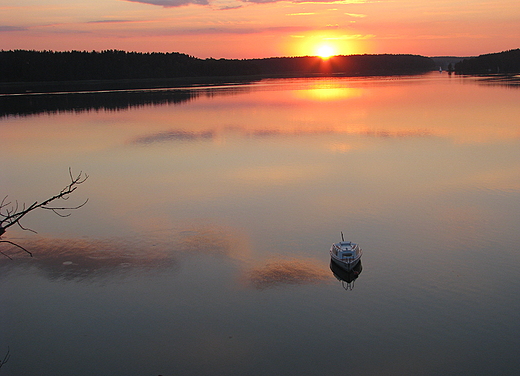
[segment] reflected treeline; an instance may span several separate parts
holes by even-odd
[[[10,116],[25,116],[41,114],[53,114],[67,112],[78,113],[92,111],[117,111],[148,106],[180,104],[195,100],[201,97],[212,97],[218,95],[233,95],[249,89],[245,86],[231,87],[168,89],[111,91],[43,94],[0,95],[0,118]]]
[[[289,284],[294,285],[316,283],[326,280],[330,277],[329,273],[316,263],[311,261],[294,259],[289,260],[280,260],[269,262],[265,265],[251,269],[244,274],[244,279],[255,288],[262,289],[276,287]]]
[[[485,75],[479,76],[477,82],[481,84],[485,84],[491,86],[504,87],[514,89],[520,89],[520,75],[513,75],[493,74],[495,75]]]
[[[330,264],[330,268],[335,278],[339,280],[345,290],[352,290],[354,287],[354,281],[358,278],[362,271],[362,264],[361,259],[359,262],[352,270],[347,270],[343,268],[332,260],[331,260]]]
[[[54,114],[64,112],[74,112],[78,113],[82,112],[106,110],[107,111],[116,111],[147,106],[169,104],[178,104],[187,102],[197,98],[203,93],[191,90],[165,90],[163,91],[129,91],[95,92],[56,94],[14,95],[0,96],[0,117],[15,116],[24,116],[40,114]]]

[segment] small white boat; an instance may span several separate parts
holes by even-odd
[[[351,270],[358,264],[360,260],[362,255],[362,251],[358,244],[348,241],[344,241],[342,232],[342,241],[332,244],[330,251],[331,259],[339,265],[347,270]]]

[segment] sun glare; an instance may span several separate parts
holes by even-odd
[[[323,59],[327,59],[334,55],[335,53],[334,49],[332,46],[328,45],[319,45],[317,49],[317,56],[321,57]]]

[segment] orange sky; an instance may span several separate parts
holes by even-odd
[[[313,0],[278,1],[274,0],[0,0],[0,48],[4,50],[18,49],[53,50],[94,50],[115,49],[146,52],[180,52],[202,58],[244,58],[303,55],[317,55],[320,47],[326,43],[333,54],[376,53],[410,53],[431,56],[449,55],[468,56],[501,51],[520,47],[520,6],[517,0],[366,0],[325,1]]]

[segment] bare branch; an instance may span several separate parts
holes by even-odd
[[[20,225],[21,219],[27,214],[32,211],[39,208],[51,210],[56,213],[59,211],[68,210],[75,210],[85,205],[88,200],[79,206],[71,207],[52,207],[48,206],[51,202],[62,199],[64,200],[68,199],[69,195],[76,190],[79,184],[81,184],[87,180],[89,176],[81,171],[76,177],[73,176],[70,167],[69,170],[69,176],[71,180],[69,184],[62,189],[59,193],[39,203],[37,201],[28,207],[24,203],[21,210],[19,210],[19,205],[17,201],[13,207],[7,208],[6,196],[0,205],[0,211],[3,207],[5,209],[2,215],[3,219],[0,219],[0,229],[4,230],[3,232],[0,230],[0,235],[4,233],[7,228],[15,224],[19,224],[22,229],[26,229]]]
[[[88,200],[77,206],[50,206],[51,203],[58,200],[67,200],[72,192],[76,190],[78,186],[87,180],[89,176],[82,171],[76,176],[73,175],[69,166],[69,173],[70,183],[63,188],[59,193],[41,202],[36,201],[27,207],[24,202],[21,207],[17,201],[13,204],[7,201],[8,196],[5,196],[0,202],[0,238],[6,231],[10,227],[16,224],[23,230],[37,232],[33,230],[25,227],[21,224],[21,220],[30,212],[37,209],[45,209],[50,210],[61,217],[67,217],[72,213],[63,213],[63,211],[74,210],[81,208],[88,202]],[[1,242],[13,245],[23,250],[32,256],[32,253],[28,251],[23,247],[10,241],[4,240],[0,240]],[[8,257],[5,253],[1,252],[0,253]]]
[[[22,226],[22,225],[18,220],[17,225],[23,230],[32,232],[36,234],[37,232],[35,230]]]

